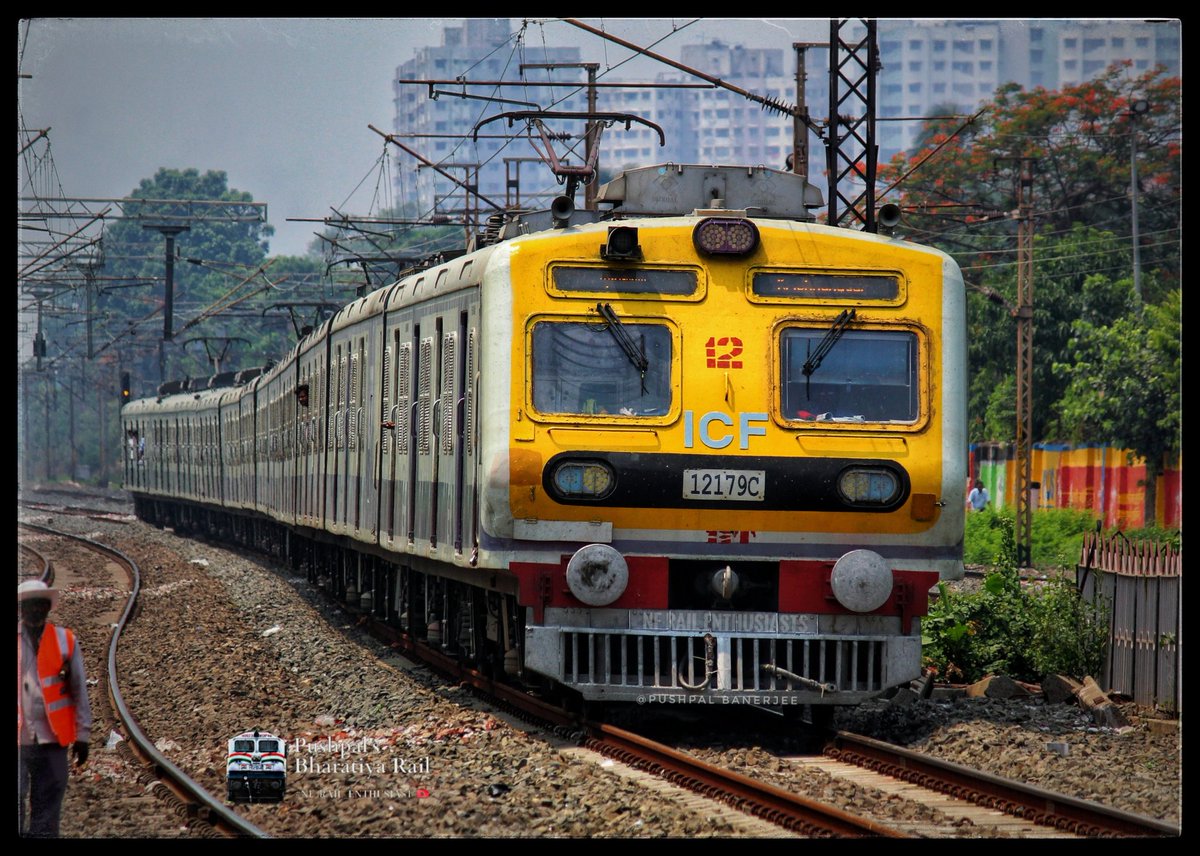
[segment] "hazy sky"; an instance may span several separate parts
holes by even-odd
[[[397,66],[413,57],[418,46],[442,44],[442,29],[462,19],[200,19],[41,18],[18,21],[19,74],[19,120],[25,128],[48,129],[56,179],[38,181],[36,194],[107,198],[126,196],[161,167],[225,170],[230,186],[268,204],[272,254],[302,254],[321,224],[287,222],[287,218],[328,217],[331,207],[362,215],[370,209],[383,140],[367,127],[393,130],[392,80]],[[745,46],[789,48],[797,40],[822,40],[828,36],[828,19],[669,19],[586,19],[588,23],[645,46],[681,28],[653,49],[677,59],[682,45],[713,37]],[[526,61],[536,61],[537,46],[578,45],[584,60],[600,62],[602,71],[627,59],[632,52],[559,20],[532,20],[526,32]],[[646,79],[668,67],[644,60],[622,66],[611,79]]]

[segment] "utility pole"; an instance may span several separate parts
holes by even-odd
[[[30,373],[28,369],[21,369],[22,395],[18,405],[22,430],[21,441],[18,446],[20,452],[22,477],[20,483],[27,487],[33,479],[32,456],[30,452],[30,385],[29,381]]]
[[[1032,204],[1034,158],[1021,156],[1017,193],[1018,248],[1017,271],[1017,297],[1016,436],[1017,514],[1015,540],[1018,563],[1027,568],[1031,563],[1031,530],[1032,514],[1031,493],[1033,489],[1031,456],[1032,424],[1033,301],[1032,266],[1033,223]]]
[[[808,48],[827,46],[827,43],[807,42],[797,42],[792,44],[796,54],[796,85],[797,105],[793,115],[793,137],[792,172],[807,181],[809,173],[808,158],[809,158],[808,131],[811,121],[806,101],[805,90],[807,76],[806,67],[806,53]]]
[[[97,391],[97,411],[99,426],[98,466],[99,470],[97,476],[99,485],[106,489],[109,483],[108,460],[107,418],[106,405],[111,394],[111,388],[106,381],[104,368],[100,368],[98,372],[96,391]],[[117,436],[121,436],[120,429]]]
[[[1149,111],[1150,107],[1148,100],[1140,99],[1130,104],[1131,166],[1131,196],[1133,281],[1139,312],[1142,304],[1139,222],[1138,215],[1137,141],[1137,119]]]
[[[68,408],[68,441],[70,448],[68,481],[75,481],[78,476],[78,452],[75,440],[75,397],[76,391],[68,379],[63,381],[67,392]],[[80,395],[86,387],[86,383],[82,383],[79,389]]]
[[[143,224],[143,229],[159,231],[165,237],[165,281],[163,341],[169,341],[173,339],[173,302],[174,280],[175,237],[183,231],[188,231],[191,227],[184,225]]]
[[[53,372],[47,372],[44,376],[44,417],[43,440],[45,451],[45,480],[47,484],[51,482],[53,471],[51,433],[51,420],[52,400],[54,377]]]
[[[591,119],[586,126],[585,157],[585,163],[594,164],[596,172],[592,180],[585,185],[585,210],[595,210],[596,206],[595,202],[599,181],[599,153],[594,151],[597,145],[597,137],[600,125]],[[598,63],[586,63],[585,67],[588,77],[587,112],[593,114],[597,113],[597,102],[595,85]]]

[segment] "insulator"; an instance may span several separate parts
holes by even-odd
[[[796,111],[796,107],[778,97],[764,97],[759,100],[761,109],[767,109],[790,116],[794,116]]]

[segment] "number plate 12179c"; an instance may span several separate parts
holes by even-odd
[[[765,497],[765,470],[685,469],[683,473],[683,486],[682,495],[684,499],[702,500],[763,501]]]

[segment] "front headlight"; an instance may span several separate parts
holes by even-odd
[[[555,491],[561,499],[603,499],[615,488],[615,474],[608,464],[598,461],[588,461],[568,460],[560,463],[555,467],[551,481]]]
[[[746,255],[754,251],[759,243],[759,234],[756,226],[752,221],[739,218],[705,218],[693,229],[693,242],[698,251],[705,254]]]
[[[853,505],[882,506],[889,505],[897,499],[901,490],[900,480],[892,470],[879,467],[853,467],[845,470],[840,474],[837,484],[839,492],[846,502]]]

